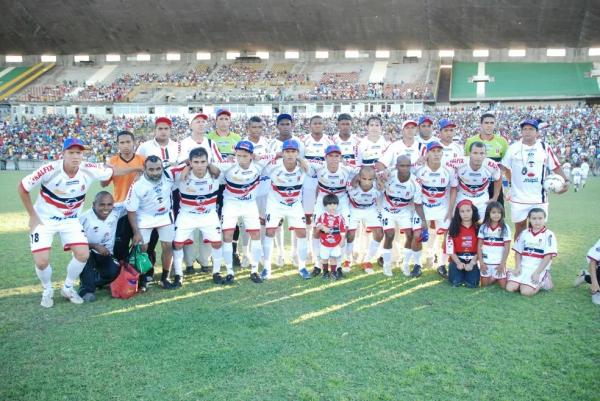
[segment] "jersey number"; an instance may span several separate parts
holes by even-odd
[[[39,233],[35,233],[30,235],[31,239],[32,244],[33,243],[35,243],[39,242]]]

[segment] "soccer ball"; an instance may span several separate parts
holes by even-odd
[[[560,191],[563,187],[565,183],[565,181],[560,175],[556,174],[552,174],[545,178],[543,186],[546,191],[551,192],[555,192],[553,193]]]

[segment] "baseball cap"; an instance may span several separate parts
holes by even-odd
[[[433,121],[431,117],[425,115],[420,117],[419,117],[418,121],[418,125],[420,125],[426,122],[430,122],[428,123],[433,124]]]
[[[198,118],[200,118],[206,121],[207,119],[208,121],[208,116],[206,114],[200,113],[201,114],[197,114],[191,118],[190,123],[191,123]]]
[[[337,145],[330,145],[326,148],[325,153],[325,155],[328,155],[332,153],[337,153],[341,154],[342,153],[340,147]]]
[[[538,120],[534,119],[526,119],[520,123],[520,127],[522,128],[526,125],[529,125],[533,127],[534,127],[537,131],[539,127],[539,123]]]
[[[297,141],[293,139],[287,139],[289,140],[285,140],[282,145],[282,151],[289,150],[299,150],[299,145]]]
[[[338,122],[346,120],[348,121],[352,121],[352,117],[347,113],[343,113],[339,115],[337,119]]]
[[[292,115],[285,113],[278,115],[276,121],[277,125],[281,120],[289,120],[291,123],[293,120]]]
[[[440,130],[451,127],[454,128],[456,127],[456,124],[450,120],[448,119],[443,119],[439,121],[439,124]]]
[[[75,138],[71,137],[65,140],[63,146],[63,151],[69,149],[73,147],[78,147],[82,149],[83,150],[85,149],[85,145],[79,138]]]
[[[438,148],[443,149],[443,147],[440,143],[436,141],[433,141],[427,144],[427,151],[429,151],[433,149]]]
[[[172,126],[172,122],[169,118],[165,117],[160,117],[155,120],[155,125],[157,125],[160,123],[164,123],[168,125],[170,127]]]
[[[246,140],[242,141],[239,141],[235,146],[235,150],[244,150],[250,153],[253,153],[254,149],[254,145],[249,141],[244,141]]]
[[[405,120],[402,125],[402,129],[403,129],[410,125],[414,126],[414,127],[418,126],[417,122],[413,120]]]
[[[216,115],[217,119],[220,115],[224,114],[230,117],[231,117],[231,112],[226,109],[224,109],[220,108],[222,109],[217,109]]]

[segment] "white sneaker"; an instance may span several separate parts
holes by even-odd
[[[384,265],[383,268],[383,274],[388,277],[392,277],[393,275],[391,266],[388,266]]]
[[[575,288],[576,288],[583,284],[585,281],[586,272],[582,270],[579,275],[575,279],[573,284]]]
[[[72,303],[76,304],[80,304],[84,303],[84,301],[78,294],[73,287],[68,288],[62,287],[61,292],[62,296],[67,299]]]
[[[407,265],[403,265],[402,268],[402,272],[406,277],[410,277],[410,267]]]
[[[55,292],[51,289],[49,290],[44,290],[43,293],[40,305],[45,308],[49,308],[53,307],[54,303],[53,297],[54,293]]]
[[[597,292],[592,295],[592,302],[597,305],[600,305],[600,292]]]

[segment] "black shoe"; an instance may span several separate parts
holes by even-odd
[[[223,284],[223,279],[220,273],[214,273],[212,277],[213,279],[214,284]]]
[[[415,277],[413,278],[419,277],[422,275],[421,266],[417,264],[415,264],[410,274],[410,277]]]
[[[233,267],[238,269],[241,268],[241,262],[239,257],[235,252],[233,255]]]
[[[444,278],[447,279],[448,277],[448,273],[445,265],[440,265],[437,270],[438,274]]]
[[[335,273],[336,274],[336,278],[339,279],[343,278],[344,277],[343,272],[341,267],[338,267]]]
[[[172,283],[167,279],[163,279],[165,280],[161,280],[163,290],[171,290],[176,288],[173,283]]]
[[[187,266],[185,272],[186,275],[191,275],[196,274],[196,271],[193,266]]]
[[[255,283],[262,283],[263,281],[263,279],[257,274],[259,273],[251,273],[250,276],[251,281],[253,281]]]
[[[181,288],[182,286],[182,277],[178,275],[175,275],[175,278],[173,283],[172,284],[174,289]]]
[[[331,275],[329,271],[324,271],[322,275],[322,278],[325,279],[330,279]]]
[[[333,280],[337,280],[341,277],[338,277],[337,271],[333,271],[332,273],[331,271],[331,279]]]
[[[200,273],[209,273],[211,271],[211,267],[209,266],[207,266],[201,265],[201,268],[199,269]]]
[[[312,277],[316,277],[320,275],[322,271],[323,270],[315,266],[312,271],[311,274]]]
[[[235,280],[234,275],[230,274],[228,274],[225,279],[223,283],[223,284],[228,285],[229,285],[233,284]]]
[[[148,284],[145,280],[141,280],[139,283],[139,291],[142,292],[146,292],[148,289]]]
[[[383,261],[383,257],[381,255],[377,260],[378,265],[381,267],[383,267],[384,263]]]

